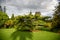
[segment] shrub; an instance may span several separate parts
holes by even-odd
[[[9,18],[7,14],[3,12],[0,11],[0,27],[1,29],[4,25],[5,21],[7,21]]]
[[[47,27],[47,28],[42,26],[38,28],[38,30],[49,31],[51,30]]]

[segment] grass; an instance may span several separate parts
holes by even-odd
[[[0,40],[60,40],[60,34],[50,32],[44,31],[32,32],[27,32],[15,31],[15,29],[0,29]]]

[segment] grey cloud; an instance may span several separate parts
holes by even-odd
[[[15,15],[16,13],[21,13],[22,12],[23,13],[23,12],[26,12],[30,10],[32,10],[34,13],[35,11],[48,12],[48,10],[46,8],[49,5],[50,6],[49,3],[51,3],[53,0],[3,0],[3,3],[2,0],[0,1],[0,4],[3,4],[6,5],[7,9],[8,9],[8,14],[13,12],[12,11],[15,12]],[[5,2],[7,2],[5,3]],[[11,8],[9,9],[9,8]],[[23,10],[25,10],[23,11]],[[11,11],[10,10],[11,10]],[[10,11],[10,12],[9,11]],[[51,12],[51,11],[50,11]]]
[[[29,9],[37,9],[37,8],[42,9],[43,8],[44,10],[45,6],[46,6],[46,4],[47,4],[53,0],[6,0],[6,4],[13,6],[20,7],[20,10],[21,8],[26,8],[26,9],[29,8]],[[44,3],[45,5],[41,5],[41,3]],[[44,2],[45,2],[45,3]]]
[[[57,0],[59,1],[60,1],[60,0]]]
[[[5,4],[6,4],[6,0],[0,0],[0,4],[1,6]]]

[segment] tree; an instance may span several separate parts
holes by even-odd
[[[11,19],[14,20],[14,14],[12,14]]]
[[[53,26],[52,31],[54,29],[55,30],[59,30],[60,28],[60,1],[59,4],[56,8],[53,16],[52,25]]]
[[[14,21],[12,20],[7,20],[4,25],[5,28],[12,28],[14,25]]]
[[[9,18],[7,14],[1,11],[0,12],[0,27],[1,29],[4,25],[5,21],[7,21]]]
[[[41,13],[39,12],[35,12],[35,19],[40,19],[40,17]]]

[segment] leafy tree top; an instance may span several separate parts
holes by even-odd
[[[1,11],[0,12],[0,20],[4,19],[2,20],[4,20],[9,18],[7,14]]]

